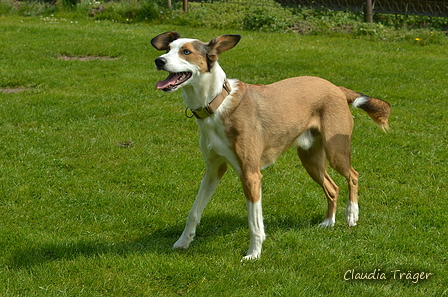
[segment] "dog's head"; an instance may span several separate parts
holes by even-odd
[[[234,47],[241,39],[241,35],[223,35],[216,38],[207,43],[194,39],[180,38],[179,33],[172,31],[158,35],[151,40],[151,44],[158,50],[166,50],[166,53],[157,58],[155,62],[157,69],[169,72],[169,76],[164,80],[157,83],[157,88],[167,92],[172,92],[183,86],[193,83],[197,77],[210,71],[217,61],[220,54]]]

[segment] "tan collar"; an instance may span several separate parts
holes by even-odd
[[[204,119],[210,116],[217,110],[224,100],[230,93],[231,92],[231,88],[229,82],[225,80],[222,91],[206,106],[202,108],[191,110],[193,114],[192,116],[186,116],[190,118],[194,116],[198,119]],[[186,113],[189,108],[187,106]]]

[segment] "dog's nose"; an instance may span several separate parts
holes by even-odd
[[[163,67],[167,62],[166,58],[160,57],[158,57],[155,61],[155,63],[158,69],[164,68]]]

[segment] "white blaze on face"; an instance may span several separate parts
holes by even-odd
[[[192,39],[186,39],[184,38],[173,41],[169,46],[166,54],[159,56],[167,61],[162,69],[170,73],[166,79],[157,83],[157,88],[166,91],[173,91],[185,85],[187,85],[191,78],[195,78],[202,73],[206,73],[208,70],[208,65],[206,55],[207,51],[206,44],[198,40]]]
[[[167,53],[161,56],[168,60],[167,61],[166,70],[170,72],[182,72],[187,71],[198,70],[203,73],[207,71],[206,64],[207,66],[207,60],[206,55],[207,53],[206,44],[198,40],[192,39],[179,39],[172,42],[169,46]]]

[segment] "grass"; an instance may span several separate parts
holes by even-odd
[[[446,296],[448,291],[447,266],[447,131],[446,105],[448,78],[445,65],[448,47],[436,44],[421,46],[407,42],[373,42],[350,38],[238,31],[139,24],[124,25],[110,22],[74,21],[53,17],[1,16],[0,63],[0,89],[22,89],[15,93],[0,93],[0,250],[0,296],[276,296]],[[198,134],[195,122],[186,118],[180,92],[166,94],[155,90],[155,82],[165,75],[154,70],[153,60],[160,54],[150,46],[151,37],[173,28],[185,36],[208,40],[223,33],[240,33],[244,37],[236,48],[222,55],[221,64],[231,78],[235,77],[249,83],[268,83],[296,75],[316,75],[352,89],[384,99],[392,104],[391,132],[383,134],[362,111],[354,110],[353,165],[360,173],[360,222],[356,228],[347,228],[343,220],[348,187],[341,178],[331,173],[342,189],[336,227],[322,230],[316,226],[324,217],[326,205],[322,191],[308,177],[292,150],[285,153],[275,165],[264,171],[264,217],[268,236],[261,259],[257,262],[239,263],[249,244],[244,197],[236,173],[228,172],[205,213],[195,240],[188,251],[173,251],[171,247],[181,233],[204,171],[203,161],[198,148]],[[387,280],[344,280],[345,272],[352,270],[365,273],[380,269],[387,274]],[[428,280],[416,282],[392,277],[395,270],[434,273]],[[84,61],[60,59],[64,56],[91,56],[104,58]]]

